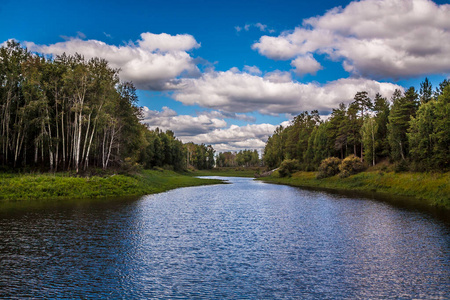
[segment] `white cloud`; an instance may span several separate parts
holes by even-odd
[[[259,75],[263,74],[262,73],[261,70],[256,66],[251,66],[245,65],[243,69],[246,72],[250,74]]]
[[[256,23],[255,26],[256,27],[261,31],[264,31],[262,32],[266,31],[267,27],[268,26],[261,23]]]
[[[450,40],[450,5],[438,5],[429,0],[363,0],[352,2],[345,8],[336,8],[329,11],[324,15],[304,20],[303,25],[290,32],[284,32],[277,37],[264,36],[251,47],[261,54],[273,59],[293,59],[313,53],[325,53],[333,60],[342,59],[344,68],[351,73],[378,78],[395,78],[429,74],[450,73],[450,43],[446,42]]]
[[[266,73],[264,76],[264,79],[270,82],[275,83],[287,83],[292,81],[292,77],[290,72],[276,70],[276,71]]]
[[[272,135],[276,128],[276,126],[271,124],[252,124],[244,126],[231,125],[230,127],[221,129],[216,129],[210,132],[193,136],[181,136],[180,139],[185,142],[189,142],[211,144],[217,152],[230,151],[237,151],[247,149],[255,149],[259,150],[263,149],[268,138],[268,137]]]
[[[267,32],[271,33],[275,32],[275,30],[270,28],[268,28],[268,25],[257,22],[259,23],[250,24],[246,24],[242,27],[240,26],[236,26],[234,27],[237,32],[241,32],[243,30],[248,31],[252,28],[256,28],[260,30],[262,32]]]
[[[137,41],[140,48],[153,52],[156,51],[162,52],[183,51],[187,51],[195,48],[199,48],[201,44],[198,44],[193,36],[185,34],[182,35],[178,34],[174,36],[164,33],[159,34],[155,34],[149,32],[141,34],[141,40]]]
[[[29,50],[45,54],[60,55],[64,53],[70,54],[79,53],[83,55],[87,58],[100,57],[106,59],[112,67],[122,69],[119,75],[123,81],[133,81],[138,89],[151,90],[162,90],[175,88],[174,80],[185,74],[199,76],[200,72],[196,65],[195,61],[187,51],[200,47],[200,46],[191,35],[177,35],[142,33],[141,39],[134,43],[122,46],[109,45],[101,41],[93,40],[83,40],[79,38],[73,38],[67,41],[49,45],[37,45],[31,42],[24,43]]]
[[[203,143],[213,145],[216,151],[237,151],[245,149],[255,149],[262,150],[269,136],[273,134],[276,126],[269,124],[254,124],[243,126],[231,125],[230,127],[223,118],[233,117],[238,118],[248,118],[247,116],[240,114],[223,113],[218,111],[202,112],[197,116],[183,115],[179,115],[173,110],[167,107],[163,107],[162,111],[155,111],[143,106],[144,119],[141,121],[151,129],[172,130],[178,138],[185,143],[192,142],[199,144]]]
[[[143,118],[142,122],[152,129],[158,128],[164,131],[166,130],[170,130],[174,131],[175,135],[179,137],[184,136],[190,136],[209,132],[214,129],[227,127],[227,122],[221,119],[202,114],[196,117],[188,115],[179,115],[173,110],[167,107],[163,107],[163,111],[155,111],[151,110],[146,107],[143,107]]]
[[[321,70],[323,68],[320,63],[316,60],[314,58],[311,54],[305,54],[307,55],[300,56],[291,62],[291,66],[295,67],[295,71],[298,75],[302,75],[309,74],[316,75],[317,71]]]
[[[251,122],[255,122],[256,118],[252,116],[249,116],[245,114],[233,113],[214,110],[212,111],[203,111],[197,114],[207,116],[211,118],[222,119],[226,119],[224,118],[239,120]]]
[[[383,83],[362,78],[356,79],[341,79],[321,85],[316,83],[303,84],[295,81],[272,80],[274,74],[266,78],[245,73],[238,73],[230,71],[225,72],[213,72],[205,73],[202,77],[193,79],[182,79],[183,88],[176,91],[173,95],[174,99],[188,105],[197,104],[201,106],[227,112],[246,112],[257,111],[263,114],[276,114],[285,113],[296,114],[302,111],[317,109],[321,111],[329,111],[333,108],[337,107],[340,102],[350,103],[357,91],[367,91],[372,98],[378,92],[389,99],[396,88],[401,89],[401,87],[390,83]]]

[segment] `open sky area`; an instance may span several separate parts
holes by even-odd
[[[372,98],[378,92],[389,99],[395,89],[418,88],[426,76],[435,87],[450,75],[450,1],[411,0],[305,1],[232,0],[124,1],[63,1],[1,0],[0,5],[0,44],[14,38],[33,52],[48,55],[81,53],[87,58],[98,57],[107,59],[112,67],[121,69],[120,78],[124,81],[132,81],[138,89],[139,103],[143,108],[145,122],[152,128],[170,129],[184,142],[211,144],[218,151],[233,151],[245,149],[263,149],[267,139],[280,124],[287,125],[291,118],[303,111],[317,110],[325,117],[342,102],[349,104],[357,91],[367,91]]]

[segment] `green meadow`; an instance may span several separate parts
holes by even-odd
[[[117,175],[78,177],[71,176],[67,173],[45,174],[0,174],[0,201],[10,201],[44,199],[92,198],[107,197],[112,197],[153,194],[177,188],[183,187],[205,185],[223,183],[219,180],[198,178],[185,174],[164,170],[145,170],[137,174],[131,175]]]

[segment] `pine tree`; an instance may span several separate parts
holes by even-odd
[[[375,141],[376,139],[376,157],[388,157],[390,149],[389,150],[388,133],[388,129],[387,129],[390,111],[389,103],[386,98],[382,97],[379,93],[377,93],[374,100],[374,106],[373,110],[375,114],[375,120],[377,124],[377,131]]]
[[[414,118],[418,105],[418,96],[414,88],[415,87],[410,87],[402,98],[399,90],[394,93],[392,101],[393,103],[389,117],[388,132],[388,138],[391,150],[391,156],[394,161],[405,160],[409,150],[408,143],[408,139],[406,134],[409,127],[409,122],[412,116]]]

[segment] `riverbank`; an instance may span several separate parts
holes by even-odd
[[[376,193],[393,196],[393,195],[409,197],[426,205],[446,208],[450,210],[450,173],[426,173],[364,172],[345,178],[340,178],[337,176],[321,179],[316,179],[316,172],[296,172],[290,177],[286,177],[282,178],[273,176],[261,178],[259,180],[272,183],[283,184],[299,187],[320,188],[326,189],[367,192]]]
[[[242,167],[222,167],[218,168],[214,168],[209,170],[198,170],[190,171],[191,176],[214,176],[235,177],[255,177],[255,174],[262,172],[263,168],[255,167],[250,167],[246,168]]]
[[[145,170],[135,175],[117,175],[82,177],[73,177],[66,173],[46,174],[0,174],[0,201],[12,201],[42,199],[96,198],[105,197],[136,196],[158,193],[177,188],[184,187],[224,183],[220,180],[196,178],[192,176],[165,170]]]

